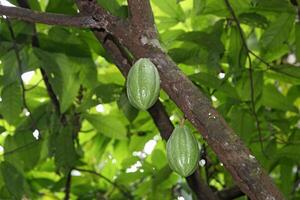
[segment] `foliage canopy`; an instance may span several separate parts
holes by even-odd
[[[34,26],[26,22],[2,18],[0,25],[0,89],[1,93],[0,112],[0,199],[21,199],[26,196],[30,199],[62,199],[65,195],[66,183],[71,176],[70,194],[72,199],[172,199],[180,197],[191,200],[194,195],[184,179],[171,171],[167,163],[165,145],[150,115],[144,111],[139,111],[130,105],[125,92],[125,79],[115,66],[110,56],[106,53],[92,33],[88,30],[38,24]],[[150,0],[162,46],[194,84],[211,99],[212,103],[241,138],[268,172],[280,189],[288,199],[300,199],[299,179],[300,175],[300,63],[300,26],[297,14],[297,7],[287,0],[229,0],[233,12],[223,0]],[[207,144],[191,125],[187,123],[203,147],[201,153],[200,170],[202,178],[213,188],[221,190],[235,185],[233,180]],[[73,0],[28,0],[30,7],[35,10],[75,15],[78,11]],[[115,15],[123,17],[128,16],[126,0],[97,0],[101,5]],[[159,96],[168,113],[173,124],[178,124],[184,115],[162,90]],[[48,84],[43,81],[44,73],[48,75]],[[38,38],[38,45],[33,43],[32,37]],[[18,5],[16,0],[10,3]],[[51,94],[57,97],[55,102]],[[47,85],[53,89],[52,94]]]

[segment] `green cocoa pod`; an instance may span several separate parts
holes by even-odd
[[[159,95],[160,87],[160,79],[159,74],[155,66],[149,59],[145,58],[141,58],[132,66],[128,74],[127,79],[127,95],[130,103],[136,108],[142,110],[146,110],[152,106],[157,100]]]
[[[176,126],[169,139],[168,139],[166,148],[167,150],[167,157],[170,168],[181,176],[186,177],[190,175],[194,172],[198,165],[199,157],[199,149],[198,144],[196,139],[187,126]]]

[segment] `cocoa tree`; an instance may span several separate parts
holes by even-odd
[[[218,1],[214,0],[200,1],[153,1],[154,10],[167,14],[155,16],[149,0],[103,1],[89,0],[36,2],[17,0],[18,7],[0,5],[0,14],[4,16],[2,20],[2,55],[1,112],[4,124],[2,128],[6,133],[3,140],[4,156],[1,166],[3,198],[37,197],[63,188],[64,199],[81,198],[140,198],[147,193],[148,198],[161,199],[177,197],[190,190],[179,184],[180,176],[173,184],[172,177],[176,176],[167,165],[164,153],[164,143],[159,140],[161,147],[151,155],[151,163],[144,152],[131,150],[141,150],[141,146],[155,133],[153,123],[158,130],[162,139],[167,140],[173,131],[173,123],[178,123],[183,117],[188,120],[202,143],[201,158],[204,167],[200,167],[185,180],[196,199],[231,199],[245,195],[252,199],[285,199],[265,170],[276,174],[275,167],[280,166],[280,175],[290,183],[279,183],[280,188],[286,197],[297,197],[299,179],[298,174],[297,143],[299,139],[299,101],[299,71],[297,63],[299,56],[297,11],[297,5],[293,2],[275,0],[270,1]],[[160,98],[148,111],[154,122],[147,125],[149,118],[144,112],[139,112],[129,104],[124,88],[124,80],[110,63],[114,63],[126,80],[129,69],[140,58],[148,58],[154,63],[160,74],[162,93]],[[42,172],[45,167],[58,176],[44,181],[34,173]],[[36,74],[31,87],[26,84],[23,73],[34,70]],[[96,179],[94,187],[77,189],[90,179]],[[170,186],[162,193],[159,186],[166,178]],[[231,174],[226,176],[227,180],[222,180],[215,175],[225,173],[223,166]],[[76,178],[76,173],[86,176],[81,184]],[[131,177],[130,172],[131,167],[136,168]],[[257,158],[262,162],[266,170],[261,167]],[[47,191],[47,180],[51,186]],[[290,61],[295,56],[297,61]],[[132,152],[138,155],[133,157]]]

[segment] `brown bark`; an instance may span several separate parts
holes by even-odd
[[[36,11],[33,11],[29,9],[16,7],[12,7],[4,6],[0,5],[0,14],[3,15],[7,16],[11,18],[14,18],[34,23],[41,23],[50,25],[54,25],[71,26],[82,28],[102,28],[104,23],[110,23],[103,19],[96,21],[94,20],[92,16],[70,16],[62,14],[50,13],[44,13]]]

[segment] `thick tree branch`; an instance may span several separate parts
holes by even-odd
[[[283,197],[264,170],[260,166],[258,162],[234,132],[227,124],[221,115],[211,106],[210,102],[206,97],[178,68],[174,62],[159,48],[159,44],[151,38],[140,38],[138,33],[133,30],[128,30],[124,36],[121,28],[114,36],[125,45],[128,49],[136,58],[147,57],[151,59],[156,65],[161,75],[161,85],[171,98],[184,113],[187,117],[207,141],[210,146],[216,153],[221,161],[232,175],[238,185],[252,200],[278,199],[283,199]],[[151,28],[150,29],[154,27],[153,23]],[[144,28],[142,25],[140,28]],[[106,49],[108,48],[104,45]]]
[[[12,7],[4,6],[0,5],[0,15],[4,15],[11,18],[14,18],[34,23],[41,23],[51,25],[56,25],[69,26],[81,28],[99,28],[97,29],[103,28],[104,24],[109,23],[106,21],[101,19],[96,21],[92,16],[70,16],[62,14],[50,13],[44,13],[36,11],[33,11],[29,9],[16,7]]]
[[[198,191],[194,194],[196,194],[198,200],[217,200],[220,198],[215,194],[214,194],[212,190],[206,185],[204,180],[201,179],[199,172],[199,170],[196,170],[192,175],[186,178],[187,181],[189,186],[193,191]]]
[[[130,16],[130,20],[132,25],[136,25],[140,26],[142,25],[145,27],[151,27],[151,26],[154,22],[153,13],[151,12],[149,12],[149,10],[151,11],[150,1],[148,0],[128,0],[128,5]],[[142,31],[141,29],[140,31]]]

